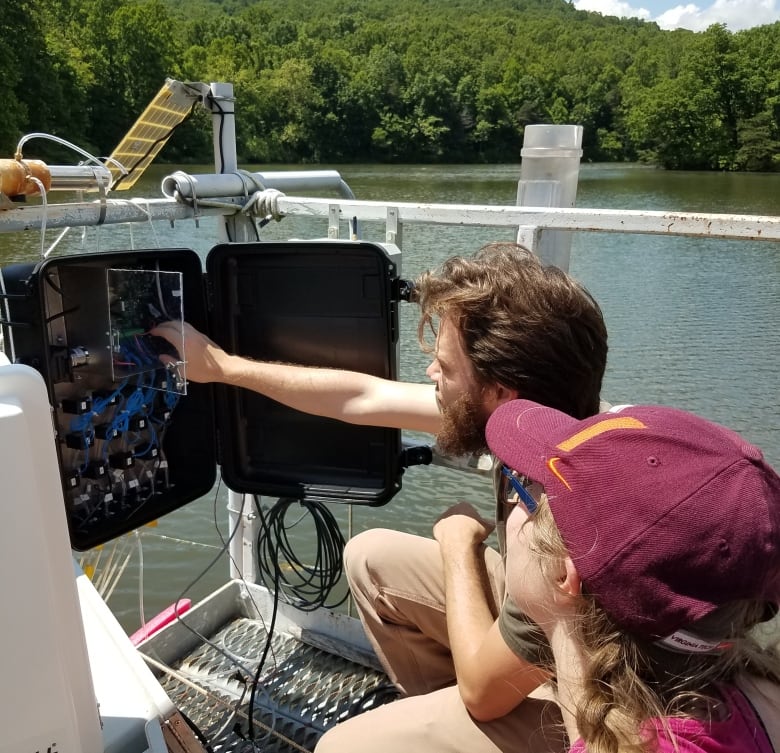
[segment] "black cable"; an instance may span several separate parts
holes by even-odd
[[[209,100],[211,104],[220,116],[217,142],[219,146],[219,157],[220,161],[219,174],[224,173],[225,167],[223,149],[223,141],[226,113],[217,99],[209,94]],[[233,243],[229,225],[225,221],[224,228],[228,241]],[[253,227],[255,231],[256,240],[260,241],[259,231],[257,225],[253,222]]]
[[[207,753],[214,753],[213,749],[204,734],[199,728],[184,712],[179,709],[177,709],[180,715],[196,736],[203,746]]]
[[[348,589],[339,600],[331,604],[326,603],[332,591],[341,579],[343,572],[343,550],[345,541],[338,524],[328,507],[319,501],[288,499],[281,499],[262,517],[263,528],[258,535],[257,548],[259,577],[262,584],[268,588],[268,581],[279,579],[278,585],[289,603],[304,611],[313,611],[319,608],[332,609],[347,601]],[[289,534],[307,515],[312,519],[315,531],[316,552],[312,564],[304,563],[295,552]],[[287,521],[287,515],[296,507],[302,511],[290,525]],[[284,563],[284,572],[278,573],[280,563]]]
[[[217,99],[210,93],[208,96],[209,101],[218,112],[220,116],[218,135],[219,152],[220,162],[220,173],[224,173],[224,168],[223,141],[225,117],[225,111]]]
[[[273,595],[273,605],[265,645],[253,678],[247,710],[247,734],[243,735],[239,721],[234,727],[233,732],[243,739],[255,741],[254,717],[255,700],[262,672],[272,644],[280,596],[283,590],[288,601],[303,611],[311,611],[320,607],[332,608],[346,601],[348,591],[336,604],[329,606],[325,603],[333,588],[340,580],[343,572],[342,557],[345,542],[337,522],[328,508],[320,502],[308,500],[279,499],[269,511],[263,511],[258,495],[252,495],[260,526],[257,541],[258,570],[261,584]],[[296,503],[311,516],[314,522],[317,546],[317,552],[314,565],[304,565],[293,550],[287,531],[302,522],[304,515],[299,515],[291,525],[286,526],[286,515]],[[362,711],[370,700],[367,695],[358,701]],[[284,560],[289,575],[283,576],[281,564]],[[291,576],[297,578],[297,582],[291,582]]]
[[[260,680],[261,673],[270,650],[278,611],[279,595],[279,587],[281,576],[278,562],[274,562],[274,588],[269,590],[273,597],[273,603],[271,619],[268,627],[266,640],[261,657],[254,675],[249,700],[247,714],[248,718],[247,735],[242,734],[239,721],[234,727],[234,732],[243,739],[254,741],[254,709],[256,693]],[[268,538],[270,535],[259,499],[258,495],[253,495],[253,500],[257,510],[262,529],[258,537]]]
[[[76,312],[80,310],[80,305],[77,305],[70,308],[49,316],[45,318],[44,322],[48,324],[55,320]]]
[[[56,292],[60,295],[64,296],[65,295],[62,289],[55,283],[51,277],[51,273],[47,270],[45,271],[43,276],[46,283]]]

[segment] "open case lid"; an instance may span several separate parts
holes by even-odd
[[[185,316],[196,327],[207,330],[208,324],[201,259],[191,249],[153,249],[50,257],[36,264],[14,264],[0,270],[5,301],[2,319],[6,350],[14,361],[34,367],[43,375],[49,396],[71,545],[76,551],[89,549],[145,524],[210,492],[216,479],[216,451],[212,385],[190,384],[184,397],[176,391],[156,355],[148,350],[142,335],[161,315],[158,309],[170,309],[169,318]]]
[[[399,430],[355,426],[294,411],[250,391],[189,382],[183,396],[153,350],[156,345],[144,333],[162,318],[183,318],[233,352],[253,358],[363,371],[391,379],[398,375],[397,250],[362,242],[313,241],[217,245],[208,255],[206,289],[201,258],[191,249],[153,249],[51,257],[40,263],[11,265],[2,269],[2,325],[12,359],[39,369],[50,394],[71,543],[76,550],[88,549],[138,527],[210,492],[220,463],[227,486],[237,491],[282,497],[377,505],[386,503],[400,489],[401,439]]]
[[[373,243],[349,241],[289,241],[219,245],[212,249],[206,261],[212,337],[227,350],[253,359],[358,371],[389,379],[397,378],[398,351],[397,270],[400,252]],[[246,389],[217,387],[217,417],[223,478],[229,487],[238,491],[283,497],[316,499],[377,505],[386,503],[400,488],[401,438],[400,430],[355,425],[302,413]]]

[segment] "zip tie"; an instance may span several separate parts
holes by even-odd
[[[264,185],[257,177],[257,176],[246,170],[238,169],[234,173],[241,179],[244,191],[244,197],[249,199],[249,188],[254,189],[256,191],[261,191],[265,189]],[[249,187],[247,185],[249,182]]]
[[[107,195],[104,184],[98,180],[98,186],[100,209],[99,215],[95,226],[100,226],[104,224],[106,216],[107,202]]]
[[[159,249],[161,247],[159,238],[152,218],[152,214],[149,199],[144,197],[136,197],[129,200],[136,206],[146,215],[150,230],[154,239],[155,247]],[[133,222],[129,223],[132,233],[132,228]]]

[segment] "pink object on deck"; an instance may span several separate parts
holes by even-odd
[[[181,599],[163,610],[150,620],[141,628],[133,633],[129,638],[135,647],[147,638],[151,636],[176,619],[177,615],[181,615],[188,611],[191,605],[191,599]]]

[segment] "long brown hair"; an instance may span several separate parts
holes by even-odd
[[[740,672],[780,682],[780,658],[774,649],[761,647],[753,628],[766,617],[766,603],[752,600],[737,601],[724,605],[688,628],[702,638],[728,642],[729,647],[712,654],[686,654],[669,651],[651,642],[631,636],[616,625],[591,595],[583,594],[577,601],[576,635],[585,661],[582,698],[574,712],[577,726],[589,753],[649,753],[655,749],[654,739],[639,735],[648,720],[675,717],[710,718],[719,703],[718,685],[732,684]],[[544,499],[534,516],[529,535],[529,545],[543,573],[551,575],[554,562],[559,564],[568,553]]]
[[[457,325],[463,347],[473,366],[476,377],[482,384],[497,383],[517,391],[520,397],[553,407],[577,418],[584,418],[598,412],[601,386],[607,358],[607,333],[600,308],[586,289],[557,267],[543,265],[535,255],[517,243],[502,242],[485,245],[472,257],[452,257],[439,270],[424,273],[416,282],[415,298],[422,308],[418,336],[423,349],[433,350],[426,337],[429,331],[435,332],[435,318],[449,317]]]

